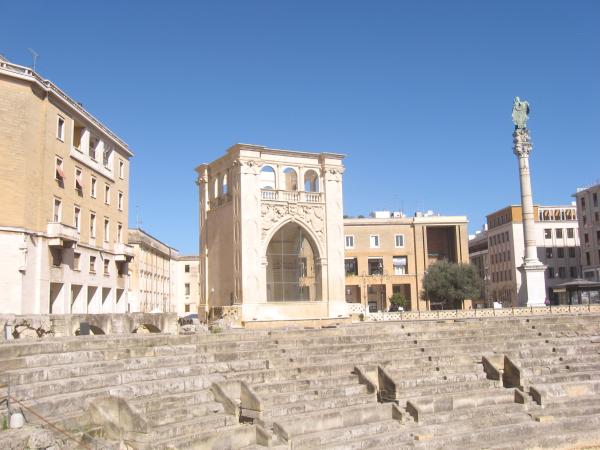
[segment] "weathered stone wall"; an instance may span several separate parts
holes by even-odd
[[[128,334],[136,332],[155,332],[171,334],[177,334],[177,313],[169,313],[152,314],[148,313],[127,313],[125,314],[92,314],[20,315],[6,314],[0,315],[0,326],[3,330],[0,338],[0,342],[6,341],[6,333],[4,329],[8,326],[14,338],[31,338],[48,336],[73,336],[79,333],[80,323],[89,322],[92,334]]]

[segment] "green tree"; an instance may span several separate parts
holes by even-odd
[[[482,281],[478,274],[477,268],[470,264],[459,264],[440,261],[429,267],[423,282],[424,292],[425,297],[434,302],[438,302],[443,304],[444,309],[461,309],[464,300],[478,297],[482,287]]]
[[[395,310],[398,310],[398,308],[402,308],[403,310],[407,310],[409,303],[407,298],[405,297],[400,293],[394,293],[390,298],[389,296],[389,300],[391,304],[396,306]]]

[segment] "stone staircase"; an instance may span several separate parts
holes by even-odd
[[[255,449],[259,448],[326,449],[400,448],[489,448],[568,447],[577,442],[597,442],[600,416],[600,315],[576,315],[353,324],[339,328],[267,331],[231,331],[219,334],[176,336],[165,335],[80,337],[17,342],[0,345],[0,379],[20,403],[80,440],[115,445],[122,441],[134,448]],[[23,434],[0,431],[0,443],[10,435],[11,445]],[[43,424],[25,408],[26,419]]]

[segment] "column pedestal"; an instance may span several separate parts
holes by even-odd
[[[518,268],[521,274],[521,288],[518,294],[519,306],[535,307],[540,306],[545,306],[546,293],[545,288],[545,272],[546,266],[539,261],[529,263],[525,263]]]

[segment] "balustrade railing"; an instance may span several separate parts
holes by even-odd
[[[283,190],[263,189],[261,191],[261,196],[262,200],[271,201],[283,201],[295,203],[322,203],[324,200],[324,194],[319,192],[290,191]]]

